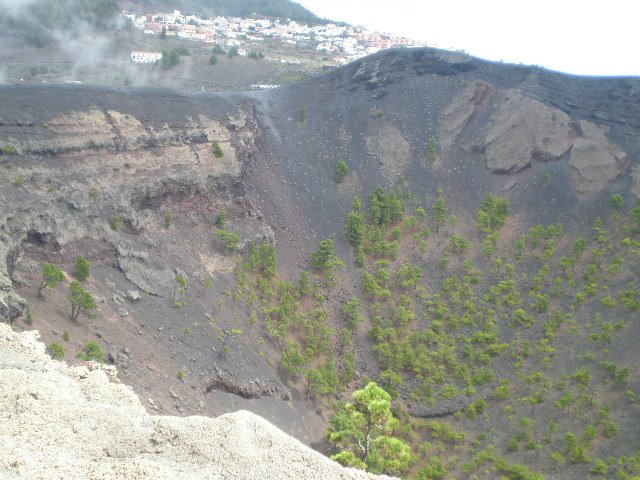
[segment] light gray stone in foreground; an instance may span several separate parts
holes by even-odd
[[[0,458],[0,478],[41,479],[257,479],[366,479],[379,478],[358,470],[346,469],[284,433],[265,420],[249,412],[242,411],[213,418],[196,416],[184,418],[148,415],[139,399],[129,387],[114,382],[115,374],[113,367],[103,369],[96,365],[72,366],[50,359],[36,332],[14,333],[7,324],[0,324]]]

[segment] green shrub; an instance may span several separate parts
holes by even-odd
[[[585,386],[589,383],[590,379],[590,373],[588,369],[586,368],[581,368],[576,371],[572,376],[573,379],[580,385]]]
[[[214,221],[214,225],[221,228],[224,226],[226,219],[226,213],[224,208],[221,208],[220,213],[219,211]]]
[[[421,468],[418,473],[418,480],[440,480],[444,478],[448,472],[447,468],[442,461],[439,456],[434,456],[430,457],[426,467]]]
[[[121,216],[117,214],[113,214],[110,220],[110,226],[112,230],[117,231],[121,228],[123,224],[123,220]]]
[[[256,248],[255,244],[249,244],[247,260],[247,268],[251,271],[263,274],[267,278],[272,278],[276,273],[277,262],[275,245],[272,243],[262,243]]]
[[[178,299],[180,295],[184,294],[185,291],[188,285],[187,279],[183,276],[177,273],[174,278],[175,282],[172,300],[172,306],[175,308],[181,308],[187,305],[187,303],[183,301],[179,301]]]
[[[439,148],[438,143],[435,137],[431,136],[428,140],[427,144],[426,153],[426,160],[431,163],[435,162],[437,158],[439,152]]]
[[[64,349],[60,344],[56,343],[50,343],[47,347],[47,351],[53,359],[59,359],[63,358],[65,354]]]
[[[505,225],[508,215],[509,204],[506,198],[489,194],[484,199],[476,216],[478,229],[482,232],[487,233],[495,232]]]
[[[61,282],[65,279],[64,272],[60,269],[54,265],[48,262],[44,262],[42,269],[42,273],[43,277],[40,285],[38,291],[38,297],[43,298],[42,292],[45,287],[53,289]]]
[[[224,248],[229,251],[237,251],[238,246],[239,242],[239,237],[237,233],[229,232],[223,229],[217,229],[216,234],[222,243]]]
[[[510,398],[510,387],[508,379],[502,379],[499,386],[495,387],[494,396],[497,400],[504,400]]]
[[[302,368],[305,362],[304,358],[299,351],[299,346],[297,342],[287,339],[285,348],[282,350],[281,366],[287,378],[296,379],[302,371]]]
[[[26,309],[25,318],[25,323],[29,325],[32,325],[34,321],[32,310],[27,305]]]
[[[359,210],[354,209],[348,214],[345,228],[347,235],[347,240],[353,247],[357,247],[361,246],[364,239],[366,228],[366,221],[364,213]]]
[[[606,420],[602,422],[603,433],[606,438],[611,438],[617,435],[619,429],[619,425],[618,424],[614,422],[609,420]]]
[[[478,414],[482,414],[487,406],[487,402],[484,399],[480,398],[469,404],[465,412],[469,419],[474,419]]]
[[[354,257],[354,265],[359,268],[360,268],[364,267],[365,261],[364,251],[362,246],[360,245],[355,248]]]
[[[215,142],[212,142],[212,147],[213,153],[216,158],[220,158],[224,156],[224,153],[222,149],[217,141],[213,141]]]
[[[375,189],[369,198],[369,214],[373,222],[378,225],[388,225],[401,219],[405,210],[405,205],[404,201],[399,193],[392,193],[386,194],[383,188],[380,187]]]
[[[69,288],[70,293],[67,298],[71,304],[72,308],[71,315],[71,320],[75,321],[78,317],[81,311],[85,312],[89,316],[93,315],[93,309],[97,308],[97,304],[91,294],[82,288],[80,284],[76,279],[70,283]]]
[[[9,155],[17,153],[16,152],[16,148],[9,144],[7,144],[3,146],[1,150],[4,155]]]
[[[333,239],[327,239],[319,242],[318,249],[310,254],[310,263],[314,268],[323,270],[328,280],[332,282],[335,270],[344,266],[344,262],[335,254]]]
[[[174,48],[168,52],[163,50],[162,53],[162,58],[160,62],[161,68],[167,70],[172,68],[180,64],[180,56],[189,56],[190,52],[184,47],[177,47],[179,48]]]
[[[605,462],[601,459],[597,459],[594,463],[594,465],[590,472],[594,474],[605,475],[607,471],[607,467]]]
[[[91,265],[88,259],[83,256],[79,256],[76,260],[74,266],[73,276],[77,278],[78,280],[83,281],[89,277],[90,273],[90,269]]]
[[[334,175],[335,173],[335,180],[338,184],[342,182],[348,175],[349,174],[349,170],[348,166],[344,160],[339,160],[336,165]]]
[[[508,442],[507,449],[511,452],[517,452],[519,448],[518,441],[516,437],[511,437]]]
[[[633,231],[638,232],[640,232],[640,198],[638,198],[634,207],[630,212],[629,217],[633,225],[632,224]]]
[[[342,313],[346,316],[347,320],[347,324],[350,329],[354,330],[357,326],[361,319],[361,308],[360,301],[358,297],[352,297],[342,305]]]
[[[621,208],[624,204],[624,200],[622,196],[619,194],[613,194],[610,199],[610,203],[612,207],[617,209]]]
[[[85,344],[82,350],[78,352],[77,357],[86,361],[94,360],[103,363],[104,361],[104,354],[99,344],[94,340],[92,340]]]
[[[309,116],[309,110],[307,106],[305,105],[304,104],[301,108],[300,113],[300,120],[302,123],[306,122]]]
[[[456,430],[446,423],[438,420],[430,420],[428,424],[430,434],[435,438],[439,439],[446,442],[451,442],[457,444],[463,444],[467,435],[466,432]]]

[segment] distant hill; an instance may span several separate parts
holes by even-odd
[[[18,44],[25,42],[32,45],[43,46],[57,40],[74,38],[89,33],[94,29],[103,30],[116,26],[119,10],[136,6],[146,12],[150,11],[179,9],[185,13],[207,16],[221,15],[226,16],[247,16],[255,13],[260,15],[285,18],[307,23],[320,23],[325,21],[299,4],[289,0],[100,0],[31,0],[10,5],[0,17],[0,36],[6,37]]]
[[[136,0],[134,3],[144,8],[173,9],[178,9],[186,13],[205,15],[238,16],[247,16],[255,13],[267,16],[286,18],[307,23],[321,23],[325,21],[298,3],[288,0]]]

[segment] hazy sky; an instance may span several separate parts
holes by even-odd
[[[492,60],[501,60],[512,63],[535,64],[551,69],[570,73],[592,75],[640,75],[640,0],[539,0],[533,1],[469,0],[296,0],[319,16],[342,21],[427,42],[430,46],[464,50],[473,55]]]

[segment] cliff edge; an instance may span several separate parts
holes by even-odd
[[[9,326],[0,323],[0,478],[43,479],[59,478],[74,479],[256,479],[366,479],[379,478],[358,470],[346,469],[288,436],[265,420],[247,411],[242,411],[213,418],[195,416],[184,418],[148,415],[132,389],[117,382],[114,371],[94,365],[72,366],[51,359],[45,352],[45,345],[38,341],[38,331],[15,333]]]

